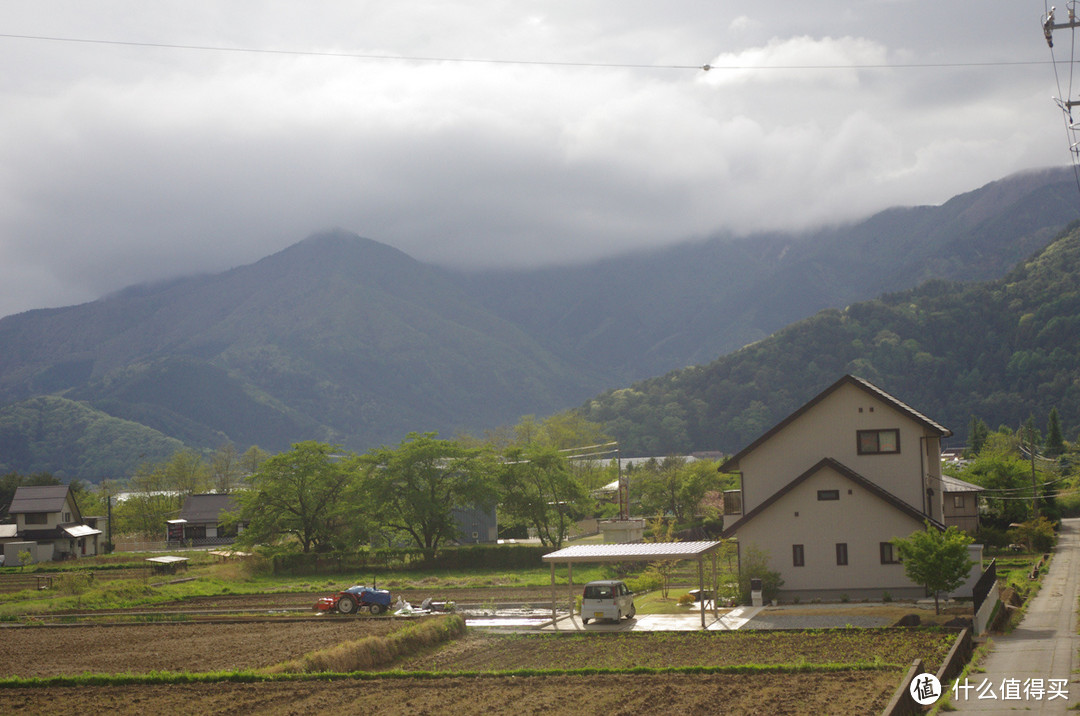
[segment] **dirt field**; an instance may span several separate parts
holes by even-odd
[[[84,626],[0,627],[0,676],[47,676],[84,673],[143,673],[154,670],[199,672],[259,668],[300,656],[305,653],[369,635],[385,634],[406,624],[401,620],[377,619],[328,619],[326,623],[314,622],[222,624],[177,623],[112,626]]]
[[[571,677],[465,678],[246,684],[223,683],[175,686],[64,687],[44,689],[0,689],[0,713],[41,714],[115,714],[184,713],[276,716],[283,715],[377,713],[386,715],[441,716],[448,714],[504,714],[523,715],[592,713],[607,716],[638,716],[649,713],[707,713],[780,715],[784,714],[879,713],[902,676],[893,670],[820,674],[760,675],[606,675]]]
[[[908,665],[916,658],[923,658],[928,669],[937,670],[957,635],[951,632],[887,629],[846,629],[826,633],[758,632],[634,632],[602,635],[494,634],[472,630],[466,637],[447,644],[435,651],[397,663],[394,669],[428,671],[486,671],[512,668],[547,669],[719,666],[754,664],[806,663],[811,664],[873,662],[877,657],[887,664]]]

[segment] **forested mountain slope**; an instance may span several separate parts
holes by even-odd
[[[567,367],[516,327],[480,308],[439,270],[424,265],[390,247],[339,231],[310,238],[257,263],[220,274],[132,290],[81,306],[24,313],[0,321],[0,403],[15,403],[42,394],[60,395],[117,418],[132,420],[198,447],[214,447],[230,439],[242,449],[252,443],[275,452],[303,439],[322,439],[360,448],[399,441],[407,432],[497,425],[522,414],[554,412],[589,395],[584,371]]]
[[[841,310],[826,310],[707,365],[681,370],[622,389],[607,392],[585,404],[582,411],[586,418],[603,423],[627,453],[659,454],[697,449],[738,450],[846,372],[868,379],[954,431],[962,443],[973,415],[992,425],[1017,425],[1032,414],[1041,422],[1056,405],[1068,438],[1080,427],[1080,230],[1076,226],[1000,280],[965,284],[934,280],[914,289],[855,304]]]
[[[551,350],[599,365],[622,384],[690,365],[705,363],[826,308],[838,308],[891,291],[911,288],[929,279],[982,280],[996,278],[1045,245],[1062,227],[1080,216],[1076,182],[1069,168],[1016,174],[951,199],[943,205],[890,209],[856,223],[797,234],[776,233],[735,239],[725,237],[609,259],[589,266],[569,266],[527,271],[490,271],[466,276],[468,289],[490,310],[519,325]],[[777,212],[784,212],[783,199],[778,197]]]

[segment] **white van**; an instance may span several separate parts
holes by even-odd
[[[636,612],[632,593],[624,582],[617,580],[602,580],[587,583],[584,589],[581,607],[581,618],[583,624],[587,624],[592,619],[609,619],[617,622],[624,618],[633,618]]]

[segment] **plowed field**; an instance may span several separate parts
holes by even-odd
[[[39,714],[213,714],[274,716],[320,714],[379,714],[383,716],[424,716],[510,714],[514,716],[602,714],[606,716],[638,716],[651,713],[690,714],[857,714],[880,713],[902,675],[891,670],[818,674],[672,675],[622,675],[415,679],[285,683],[118,686],[112,687],[64,687],[0,690],[0,713]]]

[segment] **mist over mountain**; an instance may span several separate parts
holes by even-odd
[[[937,206],[890,210],[858,223],[805,234],[718,238],[581,266],[539,270],[464,272],[423,264],[395,249],[341,230],[323,232],[253,264],[217,274],[133,287],[87,304],[28,312],[0,319],[0,470],[54,470],[67,477],[117,477],[178,444],[209,450],[226,442],[278,451],[301,439],[319,439],[357,450],[400,441],[409,431],[474,432],[579,405],[591,396],[687,365],[703,364],[826,308],[837,308],[936,278],[968,282],[998,277],[1048,243],[1060,227],[1080,214],[1074,179],[1067,171],[1049,170],[1010,177]],[[592,413],[620,437],[654,429],[641,450],[716,447],[718,430],[737,437],[759,417],[795,399],[789,391],[774,391],[777,405],[758,410],[766,384],[744,381],[757,389],[718,394],[712,383],[661,404],[647,403],[648,421],[604,410]],[[796,347],[791,350],[834,381],[833,360]],[[848,345],[818,347],[845,356],[844,366],[859,358]]]

